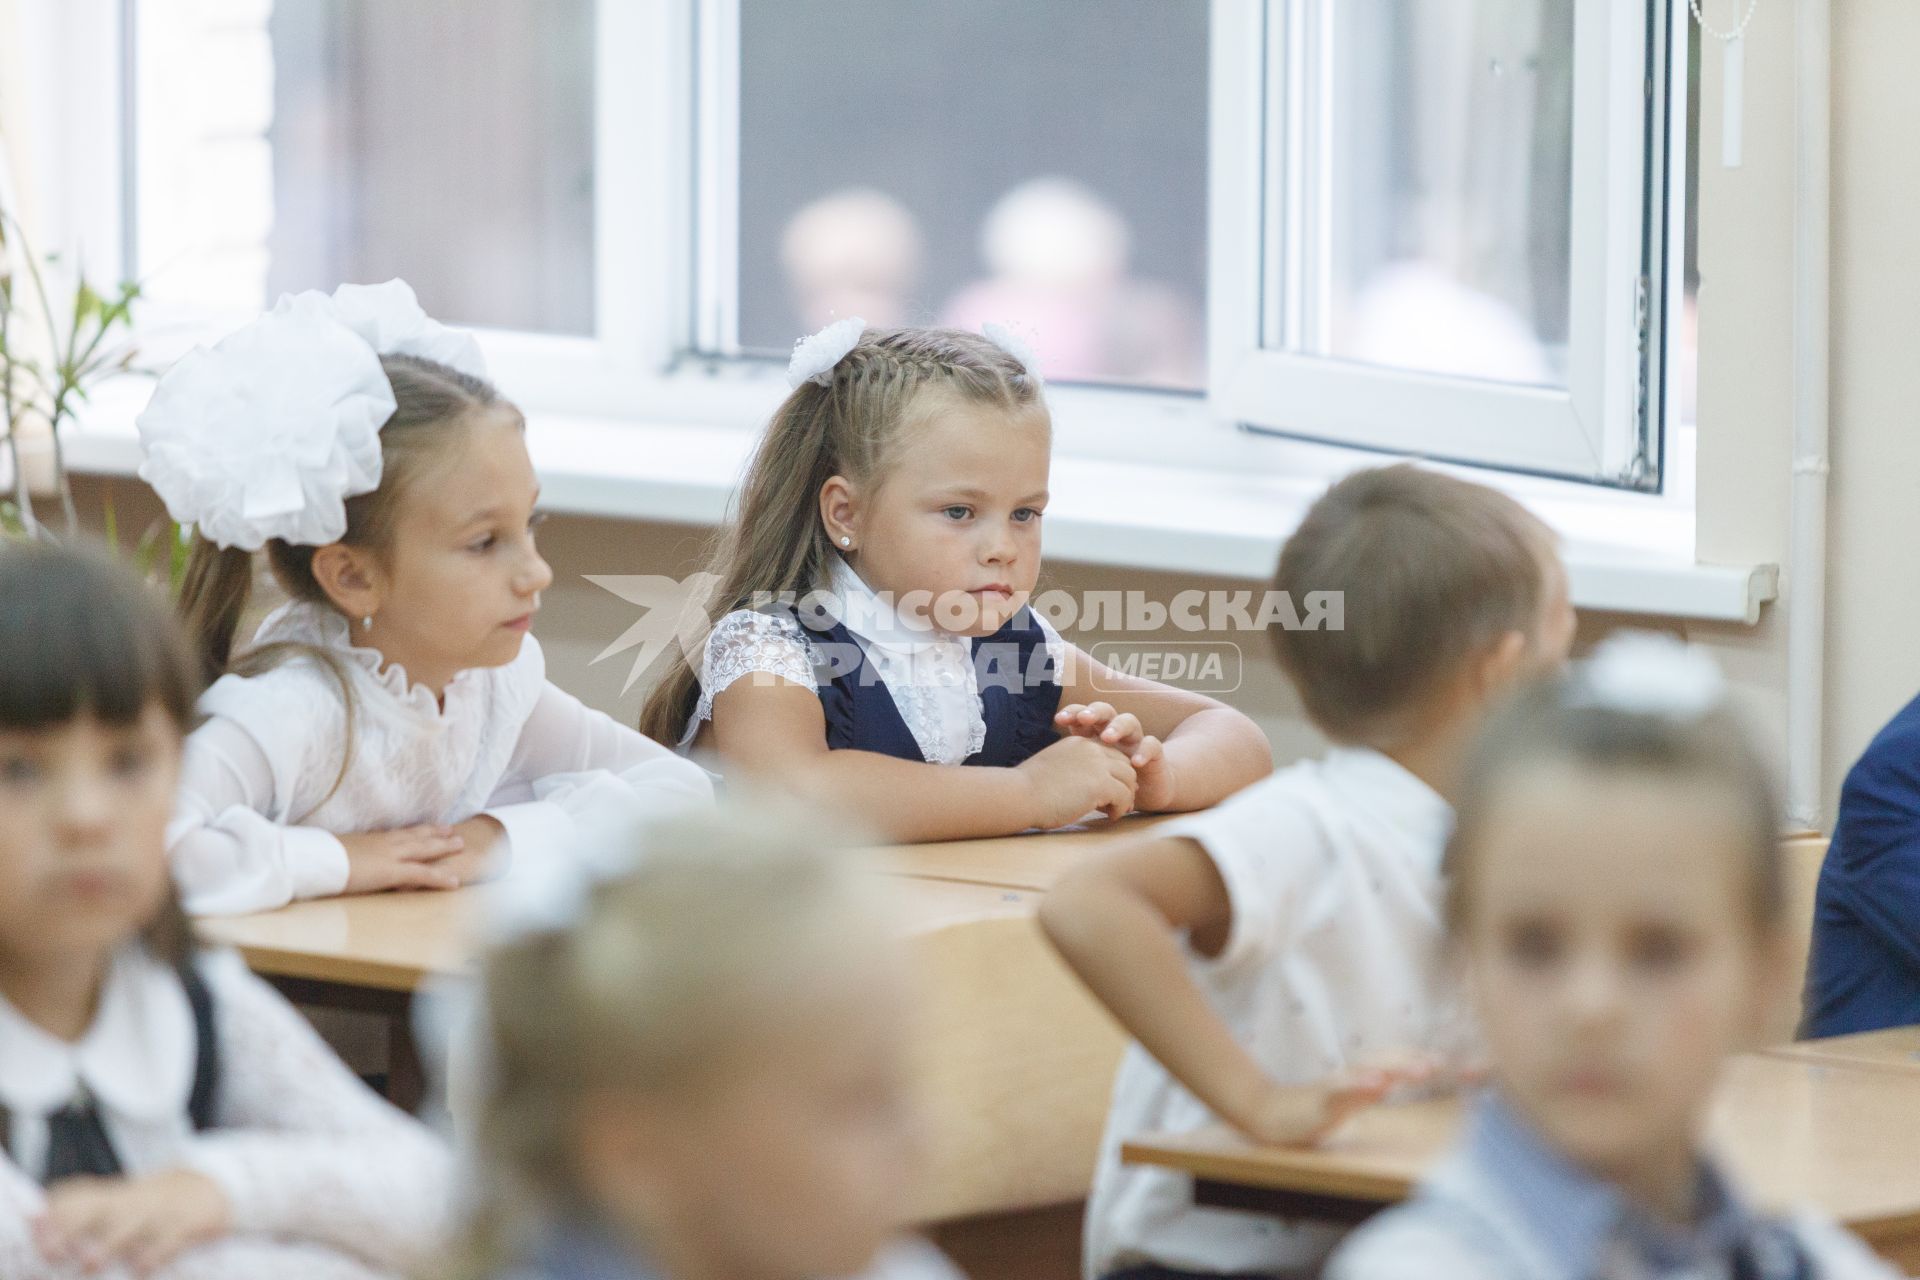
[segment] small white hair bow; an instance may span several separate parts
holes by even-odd
[[[167,371],[136,423],[145,455],[138,474],[159,493],[174,521],[192,525],[218,546],[257,550],[269,539],[323,546],[346,533],[345,499],[377,489],[383,469],[378,433],[397,406],[379,356],[402,353],[430,359],[472,376],[485,377],[484,361],[475,338],[429,319],[404,281],[394,280],[378,285],[343,285],[331,296],[315,291],[283,296],[272,310],[209,348],[196,348]]]
[[[861,317],[848,317],[825,326],[815,333],[797,341],[787,369],[787,381],[792,390],[810,382],[823,386],[830,386],[832,370],[858,343],[866,328],[866,322]]]
[[[829,387],[833,368],[859,343],[868,325],[861,317],[849,317],[832,323],[797,341],[787,369],[788,386],[796,390],[808,382]],[[1009,326],[998,322],[988,322],[982,326],[983,337],[1019,362],[1036,381],[1040,380],[1038,362],[1032,346]]]
[[[1720,706],[1726,700],[1727,686],[1724,674],[1709,655],[1665,634],[1645,631],[1622,631],[1603,641],[1579,667],[1571,698],[1571,704],[1683,721],[1695,720]]]
[[[1036,352],[1030,343],[1009,325],[999,322],[990,321],[982,324],[982,333],[985,338],[1021,364],[1028,376],[1037,383],[1043,381]]]

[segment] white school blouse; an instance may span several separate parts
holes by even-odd
[[[28,1171],[44,1168],[46,1119],[85,1086],[129,1177],[185,1167],[205,1174],[221,1187],[232,1205],[232,1237],[189,1252],[158,1275],[169,1280],[363,1280],[405,1273],[430,1257],[449,1229],[454,1170],[447,1148],[422,1125],[381,1100],[344,1066],[299,1014],[229,951],[203,951],[196,959],[213,999],[220,1072],[214,1128],[196,1133],[187,1114],[195,1063],[194,1015],[175,971],[134,944],[114,957],[93,1025],[73,1044],[48,1034],[0,997],[0,1098],[13,1118],[9,1146],[19,1161],[0,1154],[0,1275],[10,1280],[64,1280],[73,1273],[47,1264],[32,1242],[31,1221],[44,1204],[44,1192]]]
[[[1458,1008],[1440,978],[1442,853],[1452,822],[1451,809],[1437,793],[1393,760],[1373,750],[1336,746],[1322,760],[1301,762],[1254,784],[1214,809],[1163,825],[1154,836],[1193,839],[1210,855],[1225,883],[1233,913],[1229,935],[1217,958],[1188,954],[1191,975],[1239,1041],[1278,1083],[1307,1084],[1374,1057],[1456,1044]],[[1188,1132],[1219,1120],[1136,1042],[1128,1047],[1118,1072],[1086,1219],[1085,1267],[1094,1278],[1143,1262],[1205,1273],[1309,1272],[1339,1238],[1336,1230],[1192,1205],[1192,1179],[1174,1171],[1120,1163],[1120,1143],[1147,1131]]]
[[[439,700],[372,649],[352,645],[348,620],[328,608],[293,602],[267,616],[255,638],[256,645],[295,640],[335,654],[354,689],[353,753],[342,774],[348,715],[335,676],[311,658],[297,657],[255,677],[223,676],[199,701],[206,720],[188,739],[178,812],[168,831],[169,855],[188,910],[196,914],[242,913],[343,892],[348,878],[347,854],[337,835],[433,823],[455,823],[485,812],[501,822],[511,857],[552,848],[569,840],[586,810],[610,801],[661,811],[711,800],[711,782],[703,770],[547,682],[541,647],[528,635],[515,659],[502,667],[466,669],[449,682]]]

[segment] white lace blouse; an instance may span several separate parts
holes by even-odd
[[[835,560],[830,589],[840,621],[861,640],[866,658],[886,688],[926,761],[937,764],[962,764],[985,746],[986,725],[970,638],[911,623],[874,591],[843,561]],[[711,630],[704,650],[699,699],[678,745],[685,750],[712,715],[714,698],[740,679],[758,673],[812,689],[820,686],[806,629],[791,615],[737,610],[724,615]],[[1058,670],[1063,668],[1064,643],[1049,623],[1035,613]]]
[[[661,809],[711,800],[711,782],[703,770],[547,682],[541,648],[530,635],[511,664],[461,671],[438,699],[370,648],[353,646],[347,621],[330,609],[295,602],[271,613],[256,635],[256,645],[292,639],[336,654],[354,689],[353,752],[341,774],[349,719],[336,678],[311,658],[294,658],[258,676],[222,676],[200,699],[206,720],[188,739],[179,809],[167,837],[173,868],[189,910],[200,915],[271,909],[293,900],[338,894],[346,887],[349,863],[338,836],[429,823],[455,823],[485,812],[502,823],[511,857],[567,842],[586,808],[612,797]]]
[[[84,1084],[128,1176],[184,1167],[203,1173],[223,1189],[231,1205],[233,1235],[185,1254],[156,1280],[371,1280],[405,1273],[429,1258],[450,1227],[454,1171],[448,1150],[424,1126],[382,1101],[345,1067],[299,1014],[229,951],[204,952],[197,960],[213,999],[221,1073],[213,1128],[196,1133],[186,1113],[193,1080],[195,1036],[191,1008],[173,969],[133,945],[114,958],[93,1025],[77,1043],[67,1043],[45,1032],[0,998],[0,1099],[13,1117],[9,1148],[20,1160],[0,1154],[0,1275],[10,1280],[63,1280],[76,1273],[47,1264],[32,1242],[31,1223],[44,1204],[44,1193],[27,1169],[39,1168],[46,1149],[45,1116],[65,1104]],[[125,1272],[111,1268],[97,1275],[122,1280]]]

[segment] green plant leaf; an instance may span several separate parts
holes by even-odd
[[[82,278],[77,287],[74,308],[74,323],[76,330],[85,319],[103,313],[104,301],[86,280]]]

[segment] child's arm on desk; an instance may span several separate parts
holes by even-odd
[[[715,698],[711,732],[714,747],[732,769],[757,780],[791,789],[831,809],[847,809],[881,837],[902,842],[1001,835],[1066,825],[1096,810],[1118,818],[1132,810],[1136,777],[1125,753],[1091,738],[1063,737],[1016,768],[937,765],[898,759],[875,752],[829,749],[819,697],[811,690],[784,680],[738,681]]]
[[[1192,950],[1207,958],[1220,954],[1233,919],[1228,889],[1210,856],[1193,840],[1175,837],[1131,844],[1070,874],[1044,896],[1038,909],[1042,927],[1069,965],[1134,1038],[1217,1115],[1258,1141],[1287,1144],[1313,1142],[1355,1111],[1379,1100],[1394,1081],[1385,1072],[1362,1072],[1312,1086],[1283,1085],[1274,1081],[1235,1037],[1191,977],[1180,933],[1185,930]]]
[[[1270,744],[1258,726],[1243,713],[1212,698],[1110,668],[1077,647],[1063,642],[1061,706],[1054,723],[1064,733],[1094,738],[1127,753],[1139,776],[1135,807],[1148,812],[1178,812],[1208,808],[1272,772]]]

